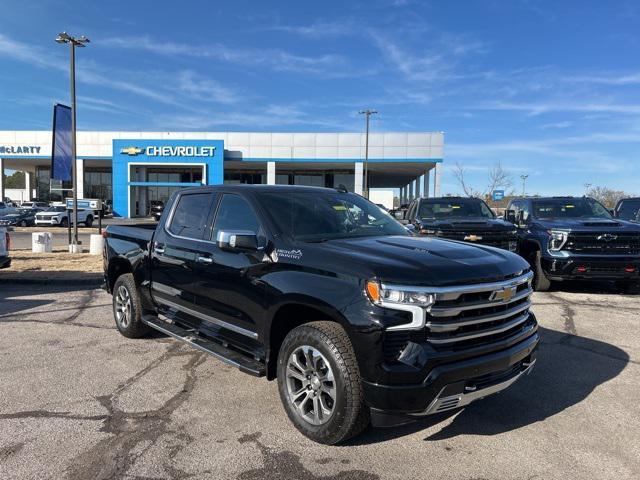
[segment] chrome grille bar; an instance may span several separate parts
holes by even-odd
[[[449,306],[432,306],[429,312],[432,317],[442,317],[457,316],[463,311],[493,307],[503,305],[503,301],[497,300],[499,301],[486,301],[476,302],[448,307]],[[532,288],[528,288],[515,295],[509,302],[512,303],[524,299],[533,293]]]
[[[528,300],[527,301],[498,314],[491,314],[474,317],[465,320],[445,322],[438,322],[428,321],[426,325],[432,332],[444,332],[453,331],[463,326],[485,323],[506,319],[529,309],[532,303]]]
[[[504,332],[524,322],[529,318],[528,312],[519,316],[512,320],[497,327],[486,329],[469,334],[463,335],[458,335],[446,338],[429,338],[428,342],[435,344],[445,344],[473,339],[495,334]]]

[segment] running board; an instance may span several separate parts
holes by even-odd
[[[150,315],[144,315],[142,321],[152,328],[164,333],[212,356],[225,363],[236,367],[241,371],[248,374],[259,377],[265,376],[266,372],[265,364],[250,357],[244,355],[198,335],[194,331],[183,328]]]

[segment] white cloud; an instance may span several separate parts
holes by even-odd
[[[233,48],[219,43],[205,46],[191,45],[181,43],[156,41],[147,35],[139,37],[120,37],[103,39],[100,44],[108,46],[137,50],[142,50],[165,56],[182,57],[210,58],[235,64],[269,68],[275,71],[283,71],[295,73],[320,73],[335,74],[335,70],[342,73],[347,65],[346,59],[342,55],[328,54],[313,56],[296,55],[280,49],[251,49]]]
[[[222,85],[216,81],[198,74],[190,70],[186,70],[179,73],[177,77],[178,81],[178,89],[186,94],[197,100],[204,101],[208,101],[225,104],[231,104],[240,101],[238,95],[231,89]]]
[[[587,100],[570,102],[564,101],[545,101],[523,102],[512,102],[496,101],[481,103],[471,108],[482,110],[492,110],[523,111],[530,115],[538,115],[553,112],[574,112],[607,113],[632,114],[640,114],[640,104],[622,104],[603,102],[590,102]]]

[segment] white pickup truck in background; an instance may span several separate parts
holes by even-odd
[[[0,269],[4,268],[8,268],[11,264],[11,258],[9,257],[10,239],[9,234],[7,231],[6,227],[0,226]]]

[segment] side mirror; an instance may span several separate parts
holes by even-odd
[[[505,210],[504,215],[504,220],[514,224],[516,223],[516,217],[515,210]]]
[[[617,218],[617,215],[614,209],[610,209],[608,210],[612,217]]]
[[[408,224],[404,225],[404,227],[410,234],[415,235],[416,229],[414,225],[412,224]]]
[[[258,243],[257,236],[254,232],[248,231],[224,231],[220,230],[217,235],[217,244],[220,249],[230,251],[251,251],[258,250]]]
[[[404,218],[404,212],[400,210],[397,210],[393,212],[393,214],[394,218],[398,220],[403,220]]]

